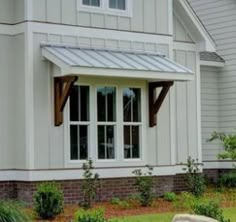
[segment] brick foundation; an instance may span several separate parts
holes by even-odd
[[[217,183],[218,179],[219,178],[224,174],[229,172],[232,170],[226,169],[205,169],[203,172],[204,176],[206,177],[209,182],[210,183],[214,184]]]
[[[111,179],[104,179],[100,180],[100,185],[98,189],[97,200],[100,201],[106,201],[110,200],[114,197],[124,198],[132,194],[136,193],[136,188],[134,185],[134,178],[115,178]],[[0,199],[12,199],[12,198],[23,201],[29,204],[32,204],[32,196],[35,191],[37,186],[41,182],[21,182],[16,181],[12,182],[0,182]],[[173,191],[177,192],[181,191],[186,190],[186,185],[184,179],[184,175],[178,175],[174,176],[170,176],[154,177],[154,192],[157,197],[163,194],[168,191]],[[61,186],[64,193],[65,203],[70,204],[76,204],[82,200],[82,195],[81,188],[82,180],[76,180],[72,181],[57,181],[56,183]]]
[[[108,201],[115,197],[124,198],[132,194],[136,194],[136,187],[134,186],[135,178],[113,178],[111,179],[104,179],[100,180],[100,185],[97,191],[97,201]],[[33,194],[36,190],[37,185],[41,182],[21,182],[17,181],[11,182],[7,181],[5,182],[0,182],[0,199],[15,199],[23,201],[29,204],[32,204],[32,198]],[[169,191],[179,192],[187,190],[185,180],[183,174],[172,176],[166,176],[154,177],[154,192],[157,197]],[[75,204],[79,203],[82,199],[82,192],[81,190],[82,180],[72,180],[70,181],[57,181],[56,183],[61,186],[64,193],[65,203],[70,204]],[[229,171],[230,170],[214,169],[208,169],[203,172],[206,177],[210,182],[215,183],[220,176]]]

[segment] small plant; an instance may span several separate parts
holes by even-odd
[[[84,178],[82,186],[83,200],[80,204],[82,207],[86,209],[91,208],[92,204],[92,202],[96,197],[97,188],[98,186],[99,176],[96,172],[94,175],[92,171],[93,167],[93,163],[92,160],[88,160],[87,162],[83,164],[83,169],[84,171],[83,176]]]
[[[104,211],[103,209],[87,210],[82,209],[80,210],[75,214],[75,218],[74,222],[106,222],[106,219],[104,217]]]
[[[186,179],[188,188],[190,192],[194,195],[198,197],[200,196],[204,193],[206,188],[205,181],[204,177],[200,174],[199,164],[197,159],[195,160],[190,157],[189,157],[187,161],[186,168],[183,169],[186,171]]]
[[[177,196],[176,200],[174,201],[174,205],[177,210],[191,210],[193,206],[196,202],[197,201],[195,196],[191,193],[187,192],[182,192],[181,194]]]
[[[104,215],[104,211],[103,209],[99,209],[89,210],[81,209],[75,214],[75,218],[73,222],[118,222],[118,220],[116,219],[111,219],[109,220],[105,219]]]
[[[209,142],[216,140],[220,140],[221,141],[223,145],[224,151],[218,154],[218,158],[221,159],[230,159],[234,161],[236,161],[236,134],[226,134],[222,132],[218,133],[213,131],[212,136],[208,141]]]
[[[37,190],[34,195],[34,209],[40,218],[45,219],[49,219],[53,218],[57,215],[63,211],[64,199],[63,193],[58,186],[54,183],[43,183],[38,186]]]
[[[230,220],[224,218],[222,209],[220,209],[219,203],[214,201],[210,201],[206,203],[203,203],[199,202],[194,204],[192,209],[195,214],[206,216],[217,220],[220,222],[230,222]]]
[[[22,205],[16,202],[10,201],[0,201],[0,221],[3,222],[26,222],[30,221],[30,219],[28,215],[24,211]]]
[[[148,166],[147,167],[148,172],[147,173],[143,173],[140,168],[132,172],[136,176],[134,185],[137,186],[138,194],[139,192],[139,198],[142,206],[150,206],[152,203],[154,194],[153,193],[153,182],[152,171],[154,169]]]
[[[235,170],[229,173],[227,173],[220,177],[218,183],[220,186],[221,187],[234,188],[236,187],[236,172]]]
[[[166,192],[163,197],[163,199],[167,201],[172,202],[176,200],[176,194],[172,192]]]

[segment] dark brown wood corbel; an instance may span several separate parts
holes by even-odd
[[[79,76],[69,75],[71,76],[55,77],[54,80],[54,103],[55,121],[55,126],[60,126],[63,122],[63,111],[66,103],[69,97],[71,89],[75,81],[77,81],[78,77]]]
[[[166,96],[169,91],[170,87],[172,86],[174,82],[172,81],[165,81],[163,82],[153,82],[149,83],[149,126],[152,127],[156,126],[157,125],[156,120],[156,116]],[[158,97],[156,99],[156,88],[160,88],[161,87],[162,89]]]

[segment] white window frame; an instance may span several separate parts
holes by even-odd
[[[96,111],[94,128],[96,137],[95,141],[96,153],[96,162],[112,162],[117,161],[117,152],[118,154],[117,145],[117,139],[118,137],[117,132],[118,118],[117,105],[118,95],[117,90],[118,92],[118,87],[115,85],[109,84],[103,83],[105,84],[96,84],[94,89],[95,107],[94,107]],[[114,122],[99,122],[97,118],[97,89],[101,87],[114,87],[115,89],[116,95],[115,100],[116,98],[115,111],[116,115],[115,117],[116,121]],[[114,158],[112,159],[99,159],[98,156],[98,131],[97,129],[99,125],[102,126],[114,126]]]
[[[64,147],[68,147],[68,148],[65,154],[65,159],[66,157],[67,161],[69,164],[78,163],[82,164],[86,160],[77,159],[79,160],[72,160],[71,157],[71,150],[70,131],[70,126],[72,125],[79,126],[83,125],[89,127],[87,128],[87,132],[88,142],[87,140],[88,146],[88,151],[87,149],[88,155],[88,159],[91,158],[92,153],[91,150],[91,132],[92,128],[91,123],[91,85],[87,84],[83,84],[75,83],[75,86],[87,86],[89,89],[89,121],[71,121],[70,118],[70,105],[69,107],[70,101],[70,97],[66,106],[64,118],[65,120],[65,126],[64,124],[65,130],[64,129],[65,138],[65,142],[66,146]]]
[[[123,140],[123,157],[124,161],[137,161],[142,160],[142,151],[143,143],[142,145],[143,131],[143,108],[142,110],[143,104],[143,89],[140,87],[134,87],[129,86],[125,87],[122,87],[122,112],[123,110],[123,104],[124,102],[123,91],[126,87],[127,88],[139,89],[140,91],[140,111],[141,117],[140,115],[141,121],[137,122],[125,122],[123,116],[123,111],[122,114],[122,126],[123,130],[122,131],[124,136],[124,127],[127,126],[138,126],[139,128],[139,158],[125,158],[124,140],[124,137]]]
[[[91,6],[85,5],[83,4],[83,0],[77,0],[78,2],[78,11],[85,12],[96,13],[110,15],[125,17],[132,17],[133,15],[132,9],[133,7],[133,0],[124,0],[126,1],[125,4],[126,8],[125,10],[119,9],[114,9],[109,7],[109,0],[100,0],[100,7]]]
[[[107,81],[94,79],[88,79],[74,84],[81,86],[89,86],[89,92],[90,108],[89,113],[90,117],[88,133],[88,157],[93,160],[94,166],[99,167],[117,167],[121,166],[128,167],[132,166],[133,167],[147,164],[146,160],[147,156],[145,149],[147,143],[146,139],[147,129],[147,119],[148,113],[147,104],[147,87],[146,83],[134,83],[133,81],[121,80],[120,82],[116,80],[116,78]],[[116,88],[116,120],[117,124],[114,129],[115,145],[115,159],[98,159],[98,155],[97,153],[98,149],[97,144],[97,114],[96,110],[97,104],[97,88],[102,86],[110,86]],[[140,136],[140,159],[124,159],[124,150],[123,107],[123,88],[141,88],[141,115]],[[64,136],[64,166],[67,168],[73,168],[82,167],[82,164],[86,161],[82,160],[70,160],[70,121],[69,102],[65,105],[64,118],[64,122],[63,126]]]

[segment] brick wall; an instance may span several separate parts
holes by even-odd
[[[105,201],[110,200],[115,197],[123,198],[136,193],[136,188],[134,185],[134,178],[114,178],[112,179],[104,179],[100,180],[100,185],[98,189],[97,200],[100,201]],[[32,205],[32,196],[35,191],[37,186],[41,182],[0,182],[0,199],[4,199],[15,198],[22,201]],[[154,192],[157,197],[163,194],[168,191],[182,191],[186,189],[183,175],[177,175],[175,176],[170,176],[154,177]],[[72,180],[70,181],[57,181],[56,183],[61,186],[64,193],[65,201],[67,203],[73,204],[78,203],[82,200],[82,195],[81,188],[82,180]]]

